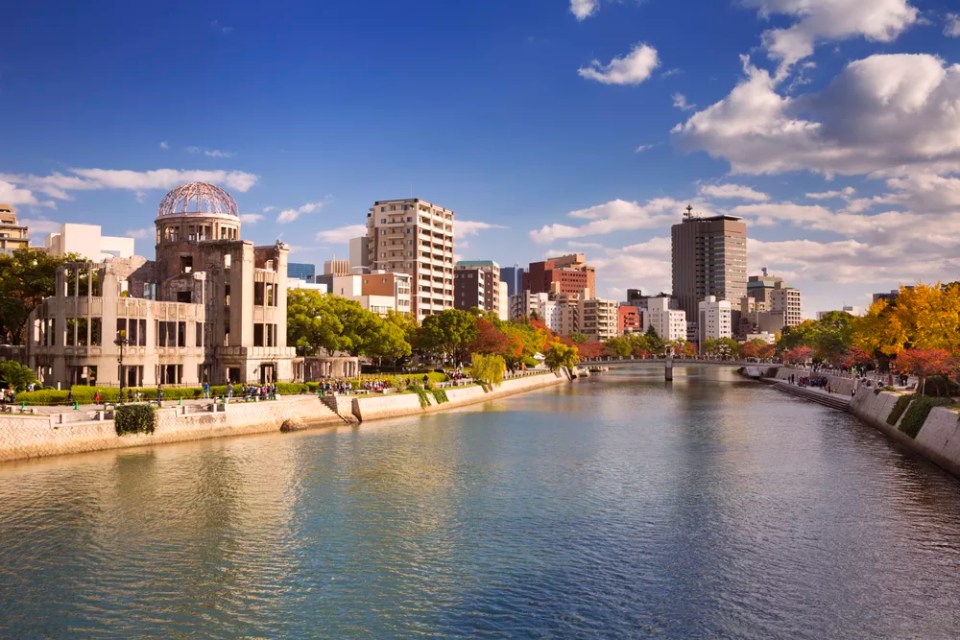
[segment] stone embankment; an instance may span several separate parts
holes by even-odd
[[[118,437],[110,412],[89,410],[34,414],[0,413],[0,462],[21,459],[152,445],[238,435],[297,430],[314,427],[353,424],[363,421],[441,411],[558,384],[570,380],[568,375],[547,372],[510,379],[486,392],[478,385],[446,389],[447,402],[439,403],[432,393],[427,393],[429,405],[422,408],[417,394],[393,394],[352,397],[340,396],[320,398],[311,395],[282,398],[274,401],[254,402],[235,401],[224,405],[211,402],[195,402],[157,409],[157,426],[153,434],[129,434]]]
[[[888,422],[897,400],[907,392],[882,390],[874,386],[858,385],[856,379],[820,373],[813,374],[806,370],[780,367],[772,381],[778,389],[842,410],[848,411],[885,435],[907,450],[939,466],[954,475],[960,478],[960,414],[952,407],[933,407],[916,436],[912,438],[900,428],[909,411],[908,406],[893,425]],[[801,388],[786,382],[792,373],[798,378],[813,375],[827,377],[832,394],[818,388]]]

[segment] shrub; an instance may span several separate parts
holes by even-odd
[[[299,383],[276,383],[277,393],[284,395],[292,395],[305,394],[310,392],[309,386],[307,384]]]
[[[916,398],[914,402],[908,408],[901,424],[900,430],[911,438],[916,438],[924,424],[932,408],[936,406],[943,406],[952,404],[952,400],[945,398],[933,398],[924,396]]]
[[[417,395],[418,395],[421,407],[425,409],[430,406],[430,402],[428,397],[427,392],[424,388],[417,386],[412,387]]]
[[[471,376],[477,380],[492,385],[499,385],[503,380],[506,367],[503,357],[498,355],[487,355],[476,353],[472,355]]]
[[[145,404],[134,404],[132,405],[122,405],[117,407],[115,411],[115,427],[117,435],[120,436],[131,433],[153,433],[156,425],[156,409],[154,406]]]
[[[899,397],[896,402],[887,419],[887,423],[894,427],[914,397],[912,394],[907,394]]]
[[[449,401],[445,389],[434,389],[432,392],[435,399],[438,405],[445,403]]]

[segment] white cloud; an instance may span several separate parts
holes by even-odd
[[[324,206],[325,202],[311,202],[294,209],[287,209],[283,210],[278,214],[277,221],[278,223],[283,224],[293,222],[303,215],[312,213],[319,210]]]
[[[23,219],[20,223],[29,228],[31,235],[35,238],[39,235],[45,235],[50,233],[59,232],[61,228],[61,223],[56,221],[40,218],[42,219]]]
[[[360,224],[355,224],[318,232],[315,236],[316,242],[328,244],[344,244],[353,238],[366,235],[367,231],[366,225]]]
[[[683,111],[691,110],[697,107],[696,105],[688,103],[687,99],[685,95],[681,93],[676,93],[672,95],[673,106]]]
[[[649,45],[642,43],[636,45],[626,56],[613,58],[608,64],[604,65],[599,60],[594,60],[589,67],[582,67],[577,71],[581,77],[605,84],[622,85],[636,85],[645,81],[659,65],[659,60],[657,50]]]
[[[599,9],[599,0],[570,0],[570,10],[574,15],[578,21],[582,21],[594,14]]]
[[[150,238],[154,236],[155,230],[152,228],[139,228],[141,229],[127,230],[126,232],[126,236],[131,238],[140,240]]]
[[[187,152],[193,154],[203,154],[204,156],[216,158],[231,158],[236,156],[235,152],[216,149],[210,149],[197,146],[190,146],[185,148]]]
[[[938,57],[922,54],[875,55],[849,64],[824,91],[792,98],[780,95],[770,74],[744,61],[746,76],[724,99],[697,113],[672,130],[682,148],[706,150],[712,156],[727,159],[735,172],[759,174],[803,170],[824,174],[894,176],[921,170],[936,173],[960,167],[960,119],[956,105],[960,90],[960,65],[946,67]]]
[[[719,184],[717,185],[700,185],[699,192],[701,195],[713,198],[726,199],[739,199],[755,201],[765,201],[769,200],[769,196],[748,186],[736,184]]]
[[[781,62],[781,70],[786,70],[793,64],[811,55],[818,43],[844,40],[859,37],[878,42],[891,42],[918,20],[918,10],[909,4],[909,0],[741,0],[743,5],[758,9],[761,16],[784,15],[796,20],[790,27],[766,30],[761,37],[768,56]]]
[[[945,23],[943,34],[946,36],[956,38],[960,37],[960,14],[956,13],[947,13]]]
[[[265,216],[261,214],[251,213],[245,213],[240,215],[240,219],[242,223],[250,224],[254,224],[261,221]]]
[[[230,190],[246,192],[260,179],[254,174],[238,171],[209,170],[211,171],[162,169],[146,171],[96,169],[69,169],[70,175],[56,173],[46,176],[40,176],[29,174],[0,174],[0,182],[12,183],[20,188],[40,192],[59,200],[70,200],[70,191],[117,190],[127,190],[135,192],[172,188],[186,182],[195,181],[209,182],[219,184]]]
[[[0,203],[15,205],[36,205],[41,204],[31,190],[17,187],[16,185],[3,179],[4,176],[0,176]]]
[[[477,221],[457,220],[455,219],[453,224],[455,237],[460,238],[466,237],[477,234],[482,231],[493,229],[503,229],[507,227],[500,225]]]
[[[648,229],[666,226],[679,219],[684,204],[670,198],[657,198],[642,205],[636,202],[618,199],[588,208],[570,212],[567,217],[589,221],[586,225],[576,226],[561,224],[551,224],[530,232],[531,239],[538,244],[545,244],[561,239],[580,238],[585,236],[600,235],[629,230]]]
[[[634,150],[635,153],[642,153],[651,149],[656,146],[653,144],[639,144]]]
[[[836,198],[846,199],[852,197],[857,191],[851,187],[847,187],[841,190],[834,190],[823,192],[806,193],[805,197],[809,199],[821,200],[828,199],[838,199]]]
[[[166,141],[162,141],[159,143],[159,147],[164,150],[168,150],[170,147],[169,143]]]

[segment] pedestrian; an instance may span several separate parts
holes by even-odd
[[[71,405],[74,401],[73,393],[71,388],[69,391],[68,389],[68,394],[66,399],[68,404],[69,402]]]
[[[163,396],[163,392],[162,388],[160,384],[158,384],[157,389],[157,399],[158,407],[162,407]]]
[[[102,400],[102,397],[100,392],[98,388],[95,392],[93,399],[94,404],[101,404]]]
[[[208,382],[203,383],[203,398],[205,399],[209,399],[210,397],[210,386]]]

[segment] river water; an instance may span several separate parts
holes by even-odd
[[[680,367],[671,386],[662,382],[662,370],[641,367],[446,414],[319,431],[246,437],[0,465],[0,637],[5,638],[769,638],[956,638],[960,627],[960,482],[896,450],[882,436],[853,418],[737,378],[728,368]]]

